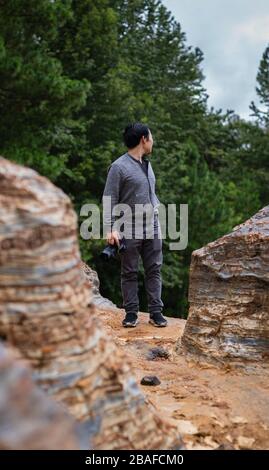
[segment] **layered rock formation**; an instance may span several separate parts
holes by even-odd
[[[0,159],[0,336],[19,350],[19,355],[33,367],[35,381],[52,396],[64,403],[75,417],[86,423],[89,447],[96,449],[158,449],[181,448],[181,442],[176,428],[158,417],[153,408],[148,406],[133,376],[129,363],[104,330],[100,321],[95,316],[93,307],[86,308],[90,303],[90,291],[88,282],[82,270],[77,238],[77,219],[68,197],[46,179],[31,170]]]
[[[192,253],[190,272],[189,299],[190,305],[188,319],[182,339],[178,345],[178,350],[183,350],[194,358],[214,362],[220,364],[227,364],[247,367],[253,371],[256,366],[268,368],[269,364],[269,206],[266,206],[250,219],[234,228],[232,232]]]
[[[89,284],[89,286],[91,290],[91,303],[96,306],[101,308],[116,309],[117,307],[114,303],[100,294],[100,283],[99,278],[97,272],[90,268],[86,263],[82,262],[81,265],[83,271]]]
[[[59,449],[87,449],[87,443],[85,438],[83,446],[83,430],[69,417],[61,406],[57,405],[44,394],[33,382],[30,371],[26,366],[15,360],[13,352],[0,344],[0,450],[21,450],[30,449],[34,450]]]

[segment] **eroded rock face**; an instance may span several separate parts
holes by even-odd
[[[80,256],[77,240],[77,218],[69,198],[49,181],[32,170],[12,163],[0,157],[0,292],[1,334],[12,336],[12,326],[23,322],[36,321],[64,313],[72,313],[84,307],[89,298],[89,290],[84,276],[80,269]],[[28,331],[33,335],[34,331],[31,327]]]
[[[99,290],[100,286],[100,282],[99,280],[98,273],[89,267],[86,263],[82,262],[81,265],[83,271],[85,275],[89,285],[89,287],[91,290],[91,303],[94,305],[103,309],[104,308],[112,309],[117,307],[113,302],[106,298],[101,295]]]
[[[163,421],[146,402],[133,376],[129,363],[104,330],[101,321],[95,317],[94,308],[90,306],[89,285],[82,270],[77,238],[77,219],[68,197],[46,179],[31,170],[0,159],[0,336],[19,350],[20,354],[33,368],[35,381],[54,398],[65,403],[72,414],[86,425],[90,449],[168,449],[181,447],[181,440],[175,427]]]
[[[30,370],[19,362],[15,360],[15,355],[13,351],[6,348],[0,342],[0,450],[24,450],[28,449],[32,450],[61,449],[87,449],[85,442],[83,447],[82,442],[83,438],[78,425],[71,419],[60,405],[57,405],[44,394],[34,383],[31,376]]]
[[[244,223],[234,228],[232,232],[192,253],[190,272],[189,300],[190,304],[189,314],[181,344],[184,351],[196,358],[223,364],[231,364],[247,367],[253,370],[256,366],[268,368],[269,364],[269,205]],[[182,350],[179,343],[178,349]]]

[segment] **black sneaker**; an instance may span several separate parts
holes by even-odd
[[[127,313],[123,321],[122,322],[123,327],[136,327],[136,326],[138,323],[138,319],[137,314],[133,313]]]
[[[167,320],[163,317],[162,313],[158,312],[160,313],[151,314],[150,316],[149,323],[157,327],[166,327],[167,325]]]

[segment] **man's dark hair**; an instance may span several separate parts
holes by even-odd
[[[125,129],[123,135],[123,140],[125,144],[128,149],[131,149],[135,147],[139,144],[142,137],[143,136],[147,138],[148,141],[149,135],[149,128],[147,125],[137,122],[132,124],[128,124]]]

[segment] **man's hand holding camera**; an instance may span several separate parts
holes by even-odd
[[[111,244],[112,245],[116,244],[119,248],[120,244],[120,238],[119,233],[115,230],[116,231],[108,232],[106,238],[107,243]]]
[[[121,254],[122,253],[126,250],[126,246],[124,237],[120,238],[119,232],[115,231],[111,231],[113,232],[108,232],[106,236],[106,240],[108,244],[104,249],[100,255],[102,259],[106,260],[107,261],[112,258],[115,258],[117,254]]]

